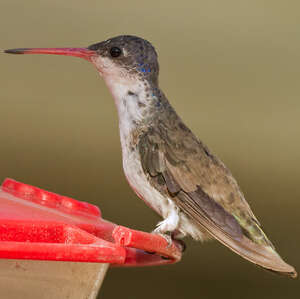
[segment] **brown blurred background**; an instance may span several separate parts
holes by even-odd
[[[0,0],[0,48],[32,47],[85,46],[119,34],[134,34],[148,39],[155,45],[159,55],[161,70],[160,80],[162,88],[179,113],[196,134],[218,155],[233,172],[258,218],[283,257],[300,271],[299,245],[300,239],[300,199],[299,182],[300,142],[299,138],[300,88],[299,80],[300,60],[300,1],[153,1],[108,1],[50,0],[46,1],[28,0]],[[80,59],[54,56],[15,56],[2,54],[0,58],[1,68],[0,118],[1,156],[0,180],[9,177],[59,193],[100,205],[105,218],[133,228],[151,231],[159,219],[129,188],[123,174],[116,111],[110,94],[92,66]],[[101,298],[228,298],[296,298],[300,290],[299,282],[265,272],[240,258],[216,242],[200,244],[188,241],[188,248],[181,263],[172,266],[132,269],[111,269],[104,283]]]

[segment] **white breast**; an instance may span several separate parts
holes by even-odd
[[[145,201],[148,205],[164,218],[168,217],[168,214],[173,205],[174,205],[172,201],[164,196],[151,185],[148,180],[142,168],[139,155],[137,151],[129,152],[128,148],[122,146],[123,166],[125,175],[130,185],[139,197]]]
[[[127,148],[122,148],[123,158],[123,166],[126,177],[129,183],[132,188],[140,198],[144,200],[147,205],[149,206],[165,219],[169,219],[167,221],[173,221],[173,215],[178,214],[177,209],[173,201],[169,198],[164,196],[149,183],[143,170],[140,161],[139,154],[136,152],[129,153]],[[202,240],[207,238],[207,235],[200,229],[198,225],[189,219],[184,213],[180,212],[179,215],[179,220],[177,228],[181,233],[183,237],[188,234],[197,240]],[[161,221],[158,225],[163,223]],[[172,227],[172,223],[170,226]]]
[[[131,187],[142,200],[166,220],[159,223],[157,228],[164,227],[163,231],[169,231],[179,230],[184,235],[189,234],[195,239],[201,239],[202,235],[198,225],[192,222],[186,215],[179,211],[172,199],[165,195],[163,195],[151,185],[142,168],[139,154],[136,148],[132,148],[132,132],[141,124],[150,100],[146,97],[144,84],[137,79],[131,80],[116,80],[112,76],[105,79],[105,80],[114,98],[118,110],[120,134],[123,162],[123,166],[126,177]]]
[[[113,95],[117,109],[119,118],[119,127],[122,151],[123,165],[125,175],[130,185],[140,198],[141,198],[152,208],[163,217],[166,219],[170,205],[174,205],[172,201],[162,195],[154,188],[149,183],[143,171],[140,160],[139,154],[136,150],[132,150],[132,140],[130,140],[133,131],[137,128],[143,117],[142,113],[144,109],[147,109],[148,102],[146,98],[144,83],[135,78],[135,80],[115,80],[115,78],[106,78],[106,82],[110,89]],[[141,102],[143,107],[141,109]]]

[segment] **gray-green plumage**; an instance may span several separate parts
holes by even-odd
[[[155,114],[141,134],[138,143],[138,147],[144,171],[148,176],[153,185],[166,195],[171,195],[175,202],[188,212],[184,199],[188,197],[192,206],[208,216],[226,232],[238,239],[245,233],[248,237],[256,243],[272,246],[270,242],[262,231],[258,222],[242,194],[235,180],[230,172],[220,160],[212,154],[204,144],[199,140],[195,136],[185,125],[177,115],[175,111],[170,106],[164,111],[163,118],[161,114]]]
[[[146,40],[133,36],[126,35],[117,37],[92,45],[87,48],[37,49],[14,49],[5,51],[13,54],[38,53],[68,55],[85,58],[94,64],[105,81],[113,96],[118,110],[120,134],[122,149],[124,171],[129,183],[136,193],[151,207],[165,219],[157,225],[155,232],[160,233],[172,232],[174,236],[191,235],[195,240],[211,238],[215,238],[235,252],[248,260],[269,270],[294,277],[298,276],[295,269],[283,261],[263,231],[260,224],[254,215],[244,197],[236,181],[230,172],[225,166],[187,127],[176,113],[159,87],[158,80],[159,68],[156,51],[152,45]]]
[[[198,226],[202,233],[200,238],[205,239],[214,237],[239,254],[253,262],[272,270],[272,263],[283,273],[287,271],[289,275],[294,276],[293,268],[284,263],[276,252],[274,247],[266,236],[244,197],[236,181],[228,169],[187,127],[171,106],[161,91],[155,101],[160,101],[160,109],[154,112],[149,112],[142,125],[137,127],[132,133],[132,146],[136,146],[139,153],[143,170],[151,185],[163,195],[172,199],[179,208]]]

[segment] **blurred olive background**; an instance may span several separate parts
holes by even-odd
[[[0,48],[33,47],[85,46],[121,34],[133,34],[149,39],[157,48],[161,65],[160,85],[181,116],[192,129],[225,163],[233,172],[258,218],[283,257],[300,270],[299,248],[300,236],[300,195],[299,182],[300,142],[299,138],[300,86],[299,81],[300,59],[300,1],[155,1],[104,1],[54,0],[42,1],[0,0]],[[152,230],[159,219],[129,188],[122,171],[117,116],[111,95],[93,67],[83,60],[67,57],[38,55],[16,56],[2,54],[0,58],[1,105],[0,130],[1,141],[0,152],[1,157],[0,180],[9,177],[46,189],[99,205],[105,218],[130,227],[147,231]],[[101,298],[237,298],[296,298],[300,290],[299,281],[273,275],[262,270],[243,260],[216,242],[199,244],[189,241],[187,250],[181,263],[163,267],[128,269],[111,269],[103,285]]]

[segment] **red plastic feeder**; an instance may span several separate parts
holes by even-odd
[[[59,195],[28,185],[7,178],[3,183],[0,192],[0,298],[38,298],[42,299],[59,298],[96,298],[109,265],[118,266],[137,266],[158,265],[174,263],[181,259],[180,246],[174,242],[169,247],[166,240],[160,236],[134,230],[112,223],[101,218],[101,212],[96,206],[67,197]]]

